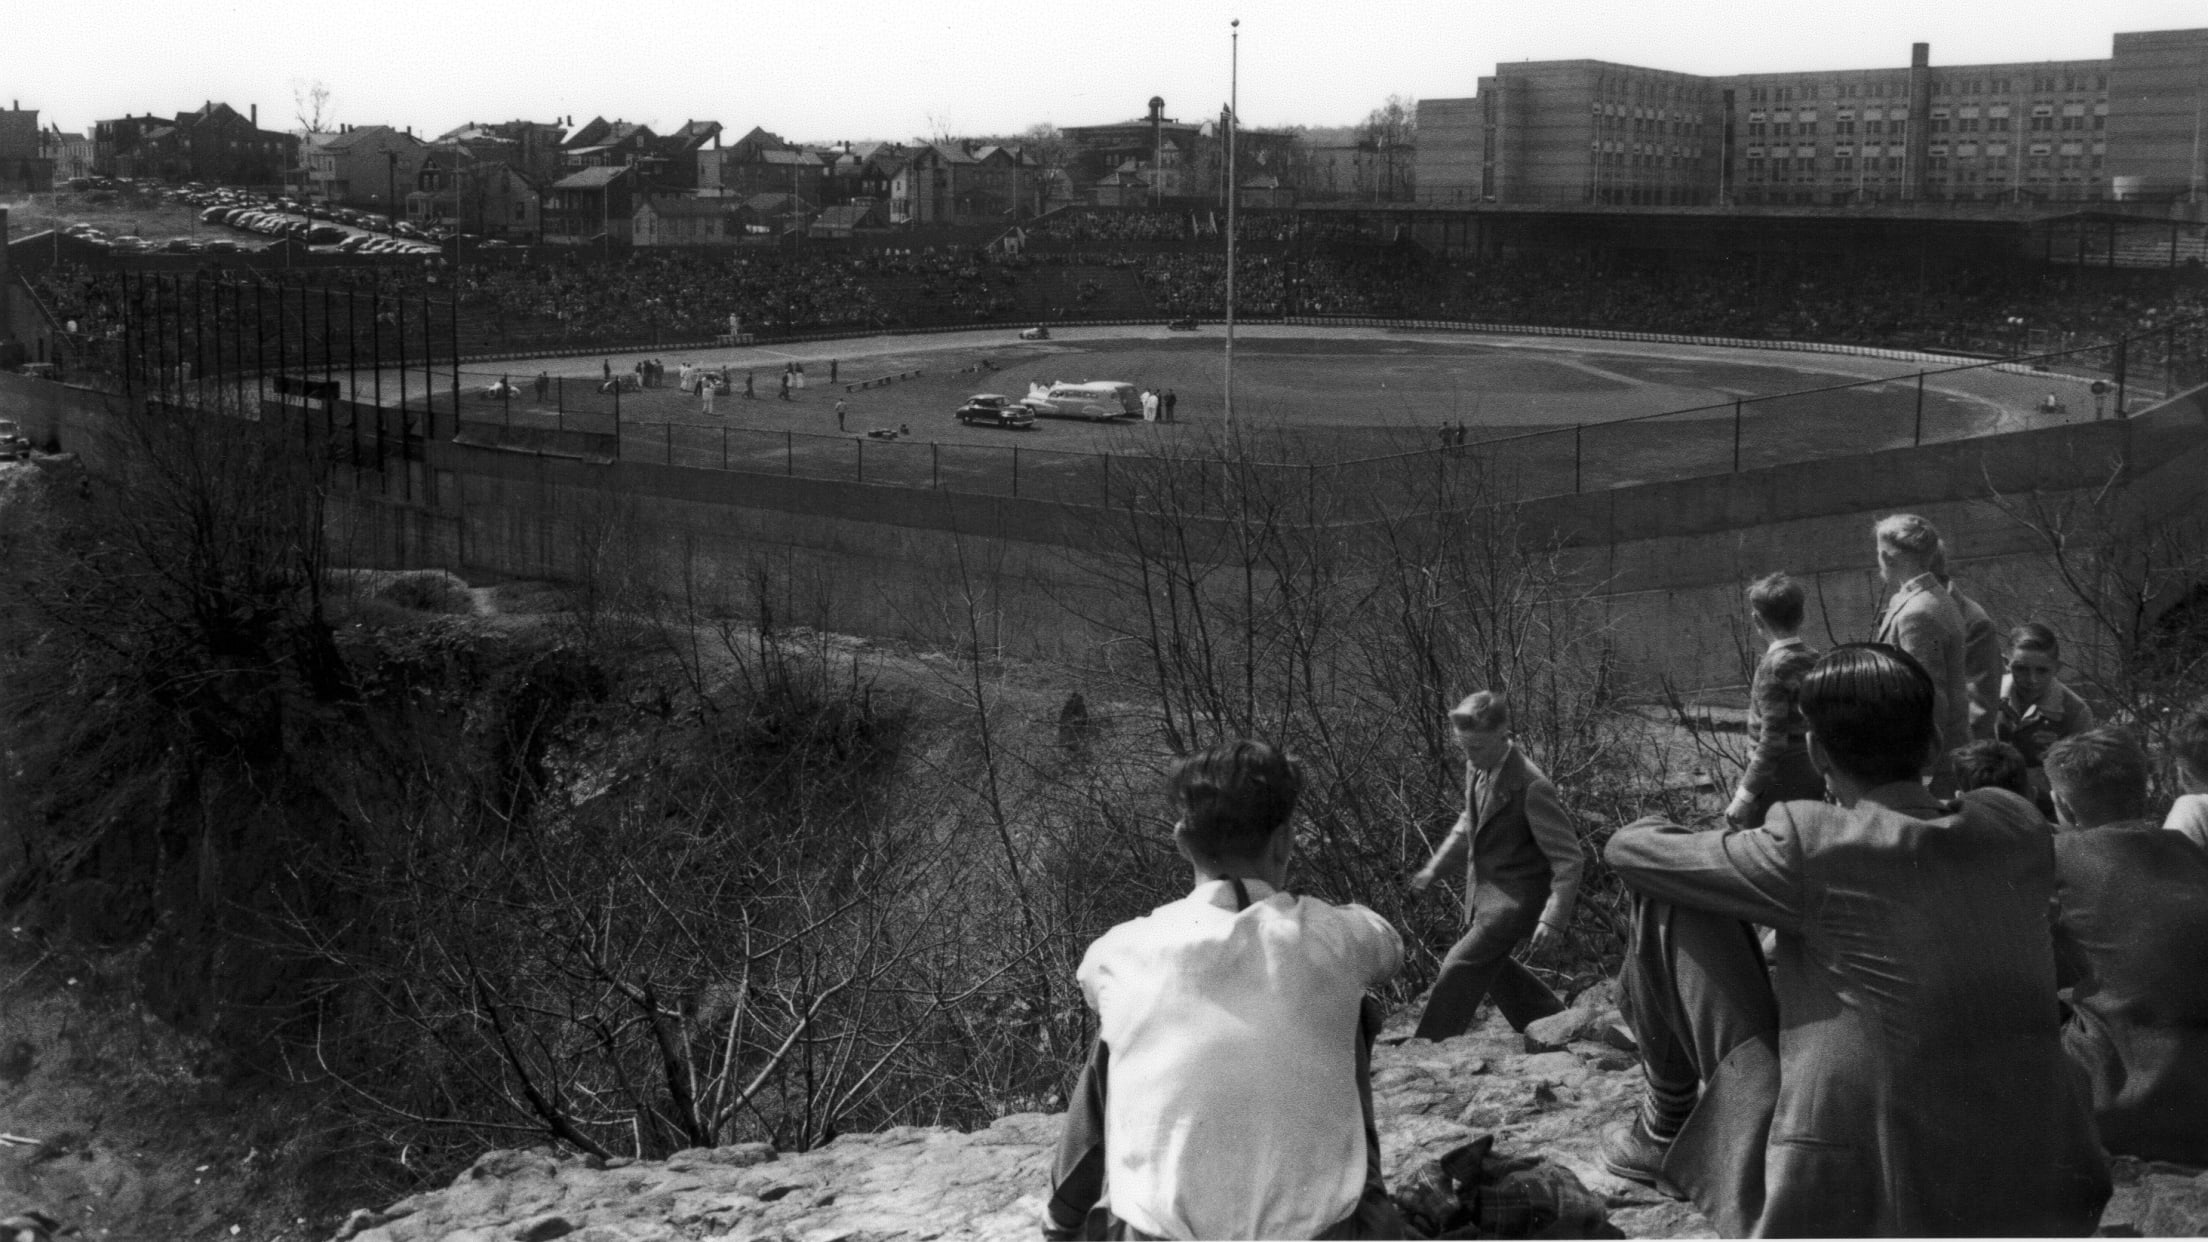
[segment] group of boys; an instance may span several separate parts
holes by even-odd
[[[1646,1082],[1635,1116],[1603,1135],[1608,1171],[1695,1203],[1721,1235],[2088,1235],[2111,1194],[2108,1154],[2208,1166],[2208,840],[2148,819],[2148,758],[2123,729],[2082,727],[2045,748],[2051,821],[2026,793],[1988,787],[1947,798],[1978,699],[1965,675],[1975,630],[1929,522],[1904,514],[1879,524],[1880,567],[1894,590],[1875,640],[1816,654],[1801,640],[1801,587],[1776,576],[1750,590],[1751,609],[1770,641],[1752,689],[1755,755],[1716,832],[1646,818],[1616,831],[1604,856],[1629,893],[1632,933],[1619,983]],[[1113,929],[1089,948],[1078,974],[1100,1032],[1068,1110],[1044,1221],[1045,1238],[1402,1237],[1404,1225],[1382,1186],[1368,1074],[1380,1013],[1369,993],[1402,966],[1399,934],[1370,909],[1324,903],[1289,890],[1299,768],[1273,746],[1243,739],[1181,760],[1168,782],[1178,848],[1194,872],[1190,895]],[[1514,743],[1507,700],[1483,690],[1449,713],[1466,766],[1464,811],[1412,888],[1465,868],[1468,930],[1445,957],[1415,1037],[1441,1040],[1465,1031],[1485,998],[1517,1029],[1563,1006],[1512,951],[1545,947],[1568,929],[1584,867],[1581,841],[1550,780]],[[2187,790],[2170,823],[2208,822],[2208,704],[2174,729],[2176,770]]]

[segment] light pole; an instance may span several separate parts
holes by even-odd
[[[1227,134],[1227,157],[1226,161],[1228,230],[1226,252],[1224,383],[1224,400],[1225,423],[1230,431],[1234,428],[1234,340],[1236,296],[1237,170],[1235,160],[1235,133],[1238,127],[1238,56],[1239,18],[1230,20],[1230,101]]]

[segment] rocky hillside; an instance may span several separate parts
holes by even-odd
[[[490,1152],[442,1191],[413,1196],[381,1211],[357,1212],[338,1237],[353,1242],[411,1242],[573,1238],[601,1242],[655,1242],[662,1239],[1033,1239],[1037,1232],[1060,1115],[1020,1114],[973,1133],[913,1127],[839,1138],[814,1152],[778,1157],[762,1145],[682,1152],[659,1164],[569,1157],[543,1150]],[[1412,1040],[1381,1047],[1374,1058],[1374,1095],[1390,1186],[1401,1186],[1425,1163],[1483,1134],[1495,1134],[1499,1153],[1548,1155],[1609,1199],[1612,1222],[1633,1237],[1707,1237],[1710,1231],[1695,1211],[1600,1172],[1594,1155],[1603,1127],[1629,1113],[1639,1080],[1634,1060],[1611,1043],[1624,1042],[1598,992],[1582,1007],[1536,1026],[1553,1044],[1499,1025],[1439,1044]]]
[[[653,1164],[562,1155],[549,1149],[489,1152],[445,1189],[354,1213],[337,1236],[339,1242],[668,1242],[703,1238],[719,1242],[869,1242],[897,1238],[1024,1242],[1036,1238],[1061,1114],[1007,1116],[974,1133],[916,1126],[842,1137],[813,1152],[779,1157],[763,1144],[685,1151]],[[1444,1154],[1486,1133],[1495,1136],[1497,1154],[1542,1155],[1570,1170],[1606,1200],[1610,1222],[1630,1238],[1715,1237],[1698,1211],[1601,1171],[1596,1153],[1604,1127],[1629,1115],[1641,1079],[1605,984],[1576,1001],[1577,1007],[1515,1035],[1492,1014],[1486,1029],[1438,1044],[1406,1039],[1408,1014],[1384,1038],[1374,1060],[1374,1096],[1389,1186],[1401,1190]],[[2115,1170],[2118,1187],[2099,1232],[2104,1236],[2208,1236],[2208,1174],[2120,1159]]]

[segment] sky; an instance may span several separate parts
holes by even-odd
[[[310,83],[324,83],[335,122],[397,125],[430,136],[469,121],[606,117],[644,122],[663,132],[692,118],[718,120],[736,134],[758,124],[796,142],[1010,134],[1036,123],[1097,124],[1140,116],[1152,94],[1165,98],[1167,115],[1190,121],[1215,114],[1230,93],[1230,20],[1240,18],[1239,98],[1246,125],[1353,125],[1389,97],[1468,97],[1499,61],[1590,58],[1702,74],[1906,66],[1912,41],[1930,42],[1933,65],[2108,57],[2113,32],[2208,26],[2202,0],[1855,0],[1777,5],[1741,0],[1533,0],[1505,5],[1486,0],[860,0],[766,4],[753,0],[382,0],[306,7],[297,0],[23,0],[6,19],[15,55],[0,79],[0,95],[71,132],[113,115],[188,111],[209,99],[259,109],[264,128],[298,129],[296,99]]]

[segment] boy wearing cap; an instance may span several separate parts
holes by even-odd
[[[1510,955],[1521,941],[1537,952],[1568,927],[1584,866],[1580,840],[1550,781],[1514,744],[1507,700],[1492,691],[1470,694],[1449,715],[1456,739],[1466,758],[1466,807],[1431,861],[1408,881],[1415,891],[1424,891],[1449,868],[1466,866],[1467,933],[1446,954],[1415,1036],[1438,1041],[1465,1033],[1481,1002],[1490,995],[1515,1030],[1563,1008],[1561,1000]]]
[[[1068,1106],[1043,1224],[1044,1238],[1344,1238],[1404,1236],[1383,1189],[1369,1094],[1369,1053],[1380,1015],[1366,993],[1401,967],[1401,941],[1390,924],[1360,905],[1337,906],[1284,891],[1295,836],[1290,821],[1302,779],[1292,759],[1261,741],[1223,743],[1179,762],[1169,780],[1177,846],[1195,873],[1190,895],[1112,929],[1090,946],[1076,976],[1099,1020],[1099,1038]]]

